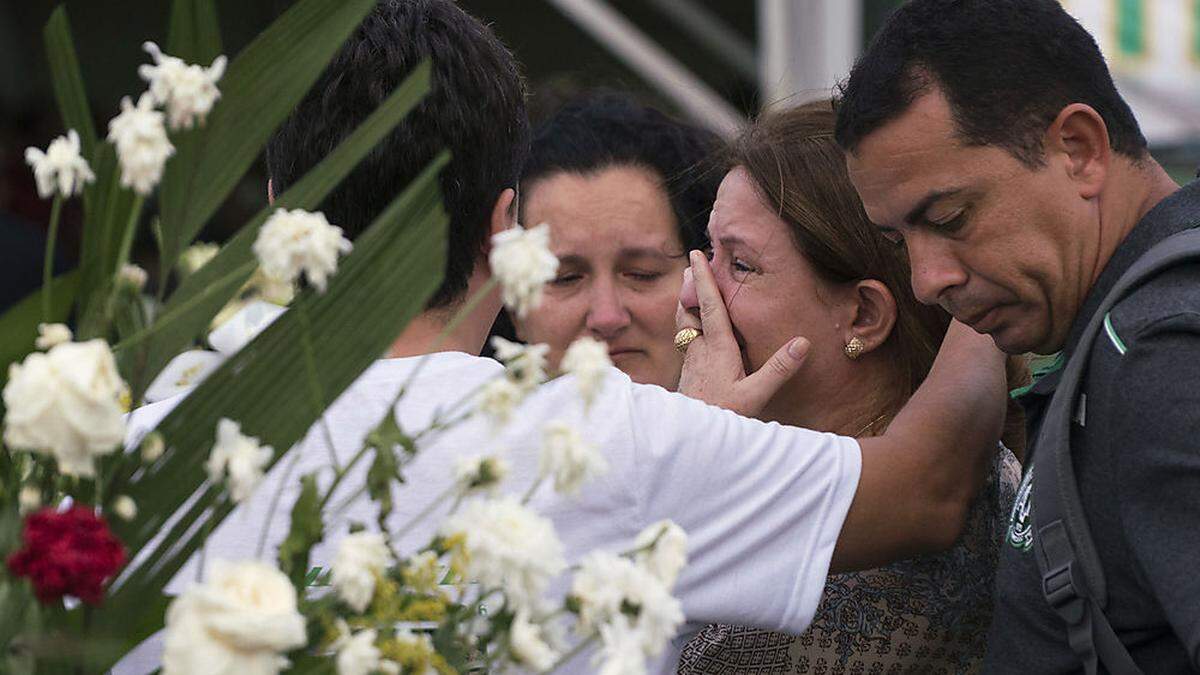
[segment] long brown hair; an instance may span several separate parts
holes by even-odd
[[[829,100],[764,113],[730,144],[723,163],[725,170],[740,166],[748,173],[764,201],[788,226],[794,245],[819,275],[829,282],[841,284],[876,278],[890,290],[897,304],[896,324],[884,345],[896,373],[885,398],[885,414],[894,414],[920,385],[929,372],[951,318],[939,307],[920,304],[912,293],[908,259],[903,247],[883,238],[867,216],[847,173],[844,153],[834,140],[835,112]],[[1022,419],[1011,406],[1005,444],[1023,446]],[[1027,372],[1017,361],[1010,363],[1010,384],[1023,383]]]

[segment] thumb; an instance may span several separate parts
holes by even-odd
[[[806,359],[811,344],[805,337],[796,337],[786,343],[776,351],[764,365],[743,380],[743,389],[746,401],[755,405],[757,409],[752,412],[743,412],[743,414],[756,414],[778,391],[784,384],[797,374]]]

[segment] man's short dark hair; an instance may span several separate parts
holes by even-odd
[[[714,172],[708,161],[720,145],[720,138],[713,132],[675,119],[627,94],[601,90],[570,100],[535,130],[528,162],[522,173],[522,185],[528,189],[537,180],[559,172],[585,174],[616,166],[635,166],[650,170],[661,178],[674,215],[681,242],[689,250],[703,247],[707,240],[705,233],[708,219],[721,176]]]
[[[966,144],[999,146],[1032,168],[1043,164],[1042,136],[1064,106],[1081,102],[1094,108],[1104,120],[1113,151],[1137,160],[1145,156],[1146,142],[1131,111],[1117,91],[1099,48],[1090,34],[1054,0],[913,0],[893,13],[855,65],[847,82],[841,87],[836,128],[836,141],[851,153],[865,137],[902,114],[912,102],[933,87],[940,89],[950,104],[959,136]]]
[[[453,157],[439,178],[449,222],[449,243],[445,280],[428,305],[432,308],[448,306],[461,299],[489,233],[492,208],[503,189],[515,186],[528,149],[530,131],[526,114],[524,84],[512,54],[487,27],[448,0],[382,0],[338,53],[310,91],[270,141],[267,151],[268,169],[276,195],[285,190],[321,160],[361,123],[425,57],[431,57],[434,75],[430,95],[400,123],[320,205],[330,222],[343,228],[353,240],[441,149],[449,149]]]

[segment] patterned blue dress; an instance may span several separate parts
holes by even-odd
[[[682,675],[706,674],[753,675],[808,673],[816,675],[888,675],[904,673],[957,674],[979,671],[991,619],[994,573],[1007,519],[1020,478],[1020,464],[1009,450],[1000,447],[987,483],[972,508],[965,534],[954,548],[940,555],[918,557],[871,570],[830,576],[812,626],[800,636],[736,626],[711,624],[684,647],[678,671]]]

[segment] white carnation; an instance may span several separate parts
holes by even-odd
[[[156,431],[152,431],[144,437],[139,445],[141,457],[143,462],[150,463],[157,461],[164,453],[166,448],[164,438],[160,432]]]
[[[533,228],[513,227],[498,233],[491,238],[492,247],[489,257],[489,264],[492,272],[500,283],[504,303],[520,317],[524,318],[530,309],[535,309],[541,302],[544,284],[554,278],[559,262],[549,249],[549,225],[544,223]]]
[[[190,128],[198,121],[202,124],[215,103],[220,97],[220,92],[216,86],[224,72],[227,60],[223,55],[217,57],[208,69],[195,64],[189,65],[181,59],[163,54],[155,43],[146,41],[142,48],[153,57],[156,65],[141,64],[138,69],[139,75],[149,83],[149,91],[157,104],[165,104],[168,112],[171,129]]]
[[[644,529],[635,540],[635,548],[640,549],[634,559],[669,588],[674,586],[679,573],[687,563],[687,536],[683,529],[670,520],[662,520]]]
[[[585,627],[598,627],[611,622],[631,609],[637,613],[631,623],[640,635],[644,654],[657,655],[674,636],[684,619],[680,602],[671,595],[666,585],[648,571],[624,557],[605,552],[593,552],[584,557],[573,582],[571,593],[578,605],[581,624]]]
[[[351,634],[349,627],[344,620],[339,618],[337,622],[339,632],[341,636],[334,645],[337,652],[335,661],[337,675],[365,675],[387,669],[381,657],[381,651],[374,645],[379,635],[375,629],[367,629]]]
[[[39,337],[35,340],[35,347],[40,350],[47,350],[59,344],[70,342],[73,338],[72,332],[65,324],[57,323],[40,323],[38,326]]]
[[[539,461],[540,475],[553,477],[555,490],[562,494],[577,495],[582,484],[593,477],[604,474],[608,468],[607,462],[595,447],[585,442],[574,428],[562,421],[552,421],[543,427],[543,440]]]
[[[645,675],[647,671],[645,654],[642,648],[642,639],[640,634],[634,627],[628,617],[619,614],[610,622],[600,627],[599,631],[603,648],[597,653],[594,663],[600,665],[596,675]]]
[[[125,437],[125,426],[120,398],[124,384],[117,373],[116,364],[108,344],[101,339],[85,342],[69,342],[58,344],[45,353],[33,352],[22,363],[10,365],[8,381],[3,390],[3,398],[6,409],[4,424],[4,442],[10,449],[26,449],[53,455],[62,474],[91,478],[95,474],[93,458],[113,452]]]
[[[503,588],[514,609],[533,608],[552,580],[564,570],[566,565],[561,544],[550,521],[521,504],[513,496],[472,500],[446,519],[439,532],[447,538],[462,535],[468,561],[466,573],[469,578],[479,582],[484,589]]]
[[[39,196],[44,199],[57,193],[64,198],[68,198],[82,191],[84,184],[94,182],[95,177],[87,162],[81,155],[81,146],[79,137],[76,131],[72,129],[65,136],[59,136],[52,141],[45,152],[35,147],[28,147],[25,152],[25,160],[33,169]]]
[[[240,675],[274,675],[289,664],[282,654],[306,644],[306,626],[304,617],[298,612],[296,592],[287,577],[275,568],[258,561],[231,562],[215,560],[206,583],[190,588],[172,602],[167,610],[162,672],[166,675],[193,675],[205,673],[236,673]]]
[[[136,291],[141,291],[147,283],[148,277],[146,270],[135,264],[124,264],[117,274],[117,279],[118,283],[126,285]]]
[[[234,503],[240,503],[251,495],[263,477],[265,467],[273,455],[273,449],[269,446],[261,446],[256,437],[249,437],[241,433],[240,424],[224,417],[218,421],[217,438],[206,464],[206,468],[209,478],[216,484],[227,478],[230,495]]]
[[[508,422],[514,410],[524,397],[524,390],[517,384],[507,378],[496,378],[485,383],[480,389],[476,399],[476,409],[490,419],[494,426],[498,427],[502,426]]]
[[[510,627],[509,641],[512,653],[516,661],[533,671],[540,673],[550,670],[561,657],[548,643],[543,636],[543,627],[531,621],[527,610],[522,609],[517,612]]]
[[[576,339],[568,348],[561,361],[560,367],[562,371],[575,377],[579,391],[586,404],[590,405],[598,392],[612,363],[608,353],[608,346],[603,342],[587,336]]]
[[[486,491],[494,488],[506,478],[509,472],[509,464],[499,457],[481,455],[457,458],[455,465],[455,474],[456,482],[466,491]]]
[[[357,613],[362,613],[369,605],[374,593],[377,575],[381,575],[392,562],[393,557],[381,533],[361,531],[346,536],[342,539],[332,562],[331,583],[340,598]]]
[[[162,113],[154,109],[154,101],[150,92],[142,93],[135,107],[127,96],[121,100],[122,112],[109,123],[108,139],[115,145],[122,172],[120,181],[123,186],[130,187],[143,196],[149,195],[161,179],[166,160],[175,153],[175,149],[168,138]]]
[[[325,291],[327,278],[336,271],[339,253],[348,253],[352,248],[351,242],[342,235],[342,229],[330,224],[322,213],[300,210],[277,209],[262,226],[252,248],[265,275],[276,282],[293,283],[303,273],[309,282],[321,292]]]
[[[526,345],[510,341],[495,335],[491,341],[495,357],[505,364],[508,378],[523,388],[530,389],[547,380],[546,360],[550,347],[546,344]]]

